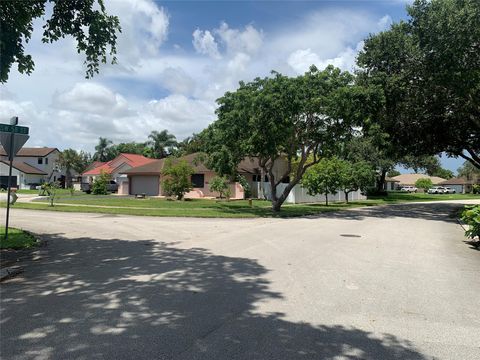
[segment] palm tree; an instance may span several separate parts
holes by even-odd
[[[76,150],[72,149],[66,149],[60,153],[58,160],[58,164],[61,168],[65,169],[66,181],[66,188],[70,188],[72,185],[72,176],[71,171],[74,170],[79,173],[84,170],[82,169],[83,165],[83,160],[84,156],[79,154]]]
[[[152,152],[151,153],[152,157],[157,158],[163,158],[168,156],[177,145],[176,137],[172,134],[168,133],[168,130],[163,130],[160,132],[156,131],[152,131],[148,138],[150,139],[147,143],[151,148]]]
[[[98,145],[95,146],[95,149],[94,160],[104,162],[111,160],[112,159],[109,159],[111,153],[110,148],[112,144],[112,141],[105,138],[100,137]]]

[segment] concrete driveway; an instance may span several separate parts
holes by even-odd
[[[1,284],[1,359],[461,359],[480,359],[480,253],[464,242],[463,229],[449,215],[457,203],[422,203],[346,211],[313,218],[236,220],[214,219],[177,219],[43,212],[14,209],[12,224],[42,234],[48,245],[23,262],[27,270],[22,276]]]

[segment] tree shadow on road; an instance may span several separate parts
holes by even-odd
[[[268,300],[282,300],[282,295],[269,289],[269,283],[264,277],[268,270],[252,259],[219,256],[200,248],[183,249],[151,240],[140,241],[102,240],[87,238],[68,239],[59,234],[46,237],[49,244],[47,253],[40,260],[28,262],[25,277],[2,284],[1,330],[2,334],[1,351],[3,359],[34,359],[38,358],[67,359],[341,359],[426,359],[409,342],[387,334],[379,336],[360,329],[337,326],[322,326],[286,321],[281,313],[258,314],[255,305]]]
[[[321,218],[331,218],[351,220],[362,220],[366,218],[395,218],[393,217],[419,219],[437,221],[442,221],[455,223],[458,212],[465,205],[453,203],[408,203],[406,204],[399,204],[380,206],[375,206],[325,213],[307,217],[312,219]]]

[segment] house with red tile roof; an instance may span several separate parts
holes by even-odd
[[[95,179],[103,173],[109,174],[112,180],[119,184],[119,194],[123,193],[122,183],[127,180],[127,176],[123,172],[136,167],[143,166],[156,160],[136,154],[121,153],[117,157],[110,161],[106,162],[93,162],[82,175],[82,182],[92,183]],[[128,195],[128,188],[127,190],[126,189]]]

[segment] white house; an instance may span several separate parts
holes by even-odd
[[[65,174],[58,166],[58,160],[61,152],[56,148],[42,147],[44,148],[22,148],[15,157],[13,163],[12,175],[13,177],[12,182],[15,187],[22,189],[29,189],[49,181],[58,181],[61,183],[65,181]],[[5,187],[8,181],[8,173],[9,161],[4,149],[0,145],[0,186]]]

